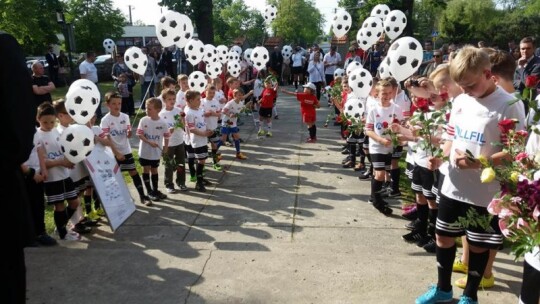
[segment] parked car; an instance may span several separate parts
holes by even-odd
[[[111,74],[112,68],[114,61],[111,54],[107,54],[105,55],[101,55],[97,56],[95,62],[94,60],[94,64],[96,67],[99,81],[108,81],[112,80]]]

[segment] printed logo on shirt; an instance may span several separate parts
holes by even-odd
[[[156,130],[163,130],[163,126],[156,126]]]
[[[486,142],[485,143],[484,133],[479,132],[465,129],[458,127],[460,126],[455,126],[455,138],[459,138],[465,141],[475,143],[481,145],[485,144]]]
[[[127,123],[126,120],[122,120],[121,122],[120,120],[120,124],[126,124]]]
[[[122,136],[127,135],[127,130],[123,129],[125,130],[112,130],[108,133],[112,136]]]
[[[47,158],[50,159],[56,159],[64,155],[63,154],[61,151],[57,151],[55,152],[51,152],[47,153]]]
[[[160,135],[150,135],[145,133],[144,136],[149,140],[158,141],[162,138],[161,137]]]

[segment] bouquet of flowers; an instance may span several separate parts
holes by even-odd
[[[385,136],[390,136],[391,141],[394,148],[398,146],[399,146],[400,142],[399,137],[398,138],[399,133],[393,131],[390,127],[389,123],[385,121],[382,124],[383,130],[382,135]],[[395,117],[394,117],[391,123],[395,123],[400,124],[401,122]]]
[[[185,118],[186,114],[183,112],[181,112],[181,113],[174,116],[175,122],[174,127],[177,128],[184,129],[185,127]]]
[[[421,137],[425,140],[418,142],[418,147],[429,154],[431,156],[439,158],[443,158],[442,151],[440,144],[436,142],[435,138],[436,134],[444,129],[447,121],[447,114],[452,105],[448,102],[444,107],[438,110],[431,111],[429,108],[429,103],[427,99],[417,98],[417,109],[413,114],[409,121],[416,131],[416,135]],[[448,94],[439,97],[448,100]]]
[[[358,135],[362,133],[364,129],[364,121],[362,116],[353,116],[347,113],[341,113],[341,121],[346,123],[346,128],[344,132],[344,136],[349,136],[350,134],[354,134]]]

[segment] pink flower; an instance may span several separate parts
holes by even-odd
[[[493,215],[499,215],[499,212],[500,214],[502,208],[501,203],[502,201],[503,200],[494,198],[489,204],[487,207],[488,212]]]
[[[540,216],[540,206],[536,206],[534,210],[533,209],[533,213],[532,215],[535,220],[538,221]]]
[[[505,237],[507,237],[511,236],[511,232],[509,228],[508,227],[507,223],[504,219],[500,219],[499,222],[499,227],[502,233]]]
[[[498,215],[500,219],[505,219],[509,217],[514,215],[514,211],[508,208],[506,208],[502,207]]]
[[[516,155],[515,160],[519,162],[520,162],[524,159],[528,159],[528,154],[525,152],[520,152],[520,153]]]
[[[515,226],[519,229],[528,228],[530,227],[528,223],[525,219],[521,218],[518,218],[517,225]]]

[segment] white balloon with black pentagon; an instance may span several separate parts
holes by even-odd
[[[388,15],[384,22],[384,30],[387,36],[392,40],[400,36],[407,24],[407,17],[402,11],[398,10],[392,10]]]
[[[364,20],[362,27],[368,30],[364,33],[369,37],[375,36],[375,39],[378,40],[382,35],[384,31],[384,24],[382,20],[380,18],[376,17],[369,17]]]
[[[377,4],[372,10],[370,16],[375,17],[379,17],[383,22],[387,16],[390,12],[390,8],[385,4]]]
[[[193,37],[194,33],[194,29],[193,24],[191,20],[187,15],[181,14],[181,20],[180,29],[181,31],[179,40],[175,42],[176,46],[180,48],[184,48],[187,44]]]
[[[112,39],[108,38],[103,41],[103,46],[107,54],[112,54],[114,52],[115,48],[115,43]]]
[[[352,71],[348,79],[349,86],[351,90],[353,95],[358,98],[367,98],[371,90],[372,85],[373,81],[373,77],[369,71],[363,68],[359,68]]]
[[[219,61],[223,64],[225,64],[227,61],[228,50],[227,46],[223,45],[218,45],[216,48],[218,55]]]
[[[206,66],[206,73],[210,78],[214,79],[219,77],[222,73],[222,63],[218,61],[216,62],[214,62]]]
[[[365,112],[365,108],[363,103],[361,99],[357,98],[352,98],[347,100],[344,106],[344,113],[347,118],[353,118],[358,120],[362,118],[362,117]]]
[[[273,5],[267,5],[265,9],[265,12],[264,17],[266,22],[269,23],[273,21],[277,16],[277,7]]]
[[[242,48],[238,45],[233,45],[230,49],[229,51],[236,51],[234,52],[238,53],[239,56],[241,56],[242,52]]]
[[[377,44],[378,38],[370,32],[369,36],[368,34],[367,34],[369,30],[368,28],[361,27],[359,30],[356,37],[357,42],[360,48],[364,50],[364,51],[368,51],[376,42]]]
[[[75,164],[80,162],[84,160],[92,151],[95,145],[94,142],[94,134],[92,130],[85,125],[73,124],[67,128],[63,131],[59,139],[62,151],[64,155],[71,163]]]
[[[203,61],[208,65],[219,61],[218,53],[216,47],[210,44],[206,44],[204,47],[204,54]]]
[[[234,50],[230,50],[227,55],[227,61],[239,61],[240,59],[240,54],[239,54],[235,51]]]
[[[284,59],[289,58],[292,56],[293,49],[292,48],[290,45],[286,45],[282,48],[281,52]]]
[[[349,63],[346,69],[346,73],[349,77],[352,72],[353,71],[359,68],[363,68],[362,64],[360,62],[356,61],[353,61]]]
[[[158,22],[156,26],[156,35],[160,43],[164,47],[168,47],[174,45],[182,39],[183,31],[183,21],[182,14],[174,11],[168,11],[162,15]]]
[[[191,39],[186,45],[184,51],[186,55],[187,60],[194,66],[198,64],[204,57],[205,51],[205,47],[202,41],[201,41],[197,39]]]
[[[124,60],[129,69],[136,73],[140,75],[144,75],[148,64],[147,60],[147,56],[143,53],[141,49],[137,47],[130,47],[124,54]]]
[[[402,37],[395,41],[390,47],[385,60],[393,77],[400,81],[402,81],[413,75],[421,65],[423,57],[423,49],[421,44],[414,37]]]
[[[257,70],[261,70],[266,68],[266,65],[269,60],[269,54],[268,50],[264,47],[255,47],[252,53],[251,58],[254,66]]]
[[[189,89],[197,91],[201,94],[206,88],[207,84],[207,80],[205,74],[199,71],[194,71],[189,75],[188,80]]]
[[[253,62],[251,60],[251,55],[253,51],[253,49],[252,48],[248,48],[244,51],[243,56],[244,58],[249,65],[253,65]]]
[[[345,10],[341,10],[336,13],[336,14],[333,19],[332,25],[332,29],[335,36],[338,38],[344,37],[351,27],[352,21],[351,15],[346,11]]]
[[[233,60],[234,61],[229,61],[227,64],[227,70],[230,74],[230,75],[234,77],[238,77],[240,74],[241,70],[241,66],[239,61]]]
[[[67,112],[78,124],[86,124],[92,117],[100,104],[100,93],[97,86],[91,81],[87,79],[79,79],[71,84],[66,95],[65,107]]]
[[[338,77],[344,77],[345,75],[345,70],[340,68],[337,68],[334,72],[333,77],[334,75],[334,79]]]
[[[378,68],[379,75],[381,79],[392,77],[392,75],[390,72],[390,68],[388,65],[386,60],[382,60]]]

